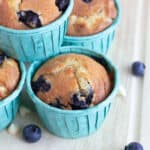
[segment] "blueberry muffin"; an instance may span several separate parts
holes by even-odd
[[[97,104],[104,100],[109,94],[110,93],[112,88],[112,84],[111,79],[108,72],[103,65],[99,63],[90,57],[78,54],[67,54],[65,55],[61,55],[49,60],[40,67],[35,74],[32,80],[32,81],[31,85],[33,90],[38,97],[46,103],[50,105],[58,108],[71,110],[81,109],[85,109],[89,107]]]
[[[11,94],[16,87],[19,81],[20,77],[20,72],[18,64],[14,59],[7,57],[1,50],[0,53],[0,100],[4,99],[6,97]]]
[[[18,29],[27,29],[40,27],[44,25],[46,25],[53,21],[57,19],[67,7],[69,2],[69,0],[0,0],[0,25],[11,28]]]
[[[75,36],[84,36],[94,34],[104,30],[106,28],[111,25],[113,21],[116,17],[117,15],[117,11],[114,0],[75,0],[75,3],[73,11],[70,17],[68,33],[68,35]]]

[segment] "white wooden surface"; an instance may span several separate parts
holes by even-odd
[[[22,140],[21,133],[15,136],[9,135],[6,130],[2,131],[0,134],[0,150],[30,150],[34,149],[39,150],[123,150],[124,146],[127,142],[134,141],[140,141],[144,146],[145,150],[150,150],[149,138],[150,140],[150,119],[149,115],[150,111],[150,103],[149,99],[150,95],[149,89],[150,81],[149,75],[150,77],[150,65],[149,61],[150,57],[150,27],[150,0],[121,0],[122,10],[122,18],[121,23],[117,31],[116,37],[111,50],[109,56],[114,62],[118,66],[120,73],[121,83],[125,88],[127,92],[127,96],[124,98],[117,97],[113,105],[109,114],[102,127],[94,134],[88,137],[75,140],[67,140],[54,136],[50,134],[44,129],[42,139],[38,143],[34,144],[30,144],[26,143]],[[140,60],[145,62],[146,66],[146,73],[143,79],[135,77],[131,75],[130,69],[131,63],[135,60]],[[42,127],[36,114],[32,113],[31,115],[24,118],[22,118],[18,115],[14,122],[20,126],[21,128],[25,125],[29,123],[37,123]]]

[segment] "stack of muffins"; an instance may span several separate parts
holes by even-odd
[[[47,129],[55,135],[67,138],[77,138],[89,135],[99,128],[109,111],[112,101],[112,100],[116,93],[118,85],[118,74],[116,68],[105,56],[110,47],[111,43],[114,37],[115,30],[120,18],[120,9],[118,0],[48,0],[44,1],[40,0],[0,0],[0,49],[4,51],[0,53],[0,130],[5,128],[11,123],[15,116],[19,105],[19,97],[26,77],[27,83],[26,89],[34,104],[41,120]],[[27,75],[26,74],[24,62],[33,62],[30,66]]]

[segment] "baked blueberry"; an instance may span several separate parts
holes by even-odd
[[[82,0],[87,3],[88,3],[92,1],[93,0]]]
[[[48,92],[50,90],[51,86],[51,84],[46,82],[43,76],[41,75],[36,81],[32,81],[31,85],[34,92],[36,93],[40,91],[43,92]]]
[[[125,150],[144,150],[142,145],[140,143],[136,142],[131,142],[133,143],[129,143],[126,147],[125,145]]]
[[[86,102],[89,106],[91,104],[93,97],[93,91],[91,87],[90,88],[88,92],[88,94],[86,98]]]
[[[2,64],[6,56],[4,52],[0,52],[0,66]]]
[[[56,5],[59,9],[59,11],[65,11],[68,6],[69,2],[69,0],[56,0],[55,3]]]
[[[145,68],[145,64],[139,61],[137,61],[133,63],[132,66],[132,73],[137,76],[142,76],[140,77],[144,76]]]
[[[55,103],[49,103],[49,105],[50,105],[57,108],[64,109],[66,106],[60,102],[60,101],[57,97]]]
[[[64,109],[61,107],[62,106],[56,103],[49,103],[49,105],[55,107],[55,108]]]
[[[88,108],[88,105],[86,101],[86,96],[84,94],[80,93],[78,93],[74,94],[71,98],[71,104],[70,104],[73,110],[81,109],[85,109]]]
[[[24,140],[25,140],[30,143],[33,143],[38,141],[39,139],[40,141],[41,136],[41,132],[42,134],[41,130],[37,125],[31,124],[32,125],[28,125],[24,127],[23,132],[23,136]]]
[[[87,101],[82,101],[78,99],[78,95],[76,94],[75,93],[71,99],[71,104],[70,104],[72,108],[72,110],[74,110],[87,109],[88,107],[88,106],[86,102]]]
[[[43,26],[42,25],[42,23],[41,22],[38,14],[30,10],[26,11],[22,11],[24,10],[20,11],[17,13],[17,14],[19,18],[19,21],[23,23],[27,26],[31,28],[35,28]]]

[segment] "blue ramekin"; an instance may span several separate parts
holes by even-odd
[[[65,12],[55,21],[51,23],[50,24],[36,29],[26,30],[18,30],[7,28],[3,26],[0,26],[0,48],[4,50],[8,55],[12,56],[21,61],[32,61],[45,59],[49,56],[56,53],[56,51],[62,44],[64,37],[65,34],[67,30],[68,24],[68,18],[72,11],[73,7],[74,0],[70,0],[69,5]]]
[[[109,67],[114,74],[114,85],[112,91],[108,97],[102,102],[94,107],[83,110],[63,110],[56,108],[52,107],[45,103],[36,96],[31,87],[31,84],[32,78],[34,74],[37,70],[43,63],[44,62],[36,62],[32,63],[28,71],[26,85],[27,83],[27,91],[32,100],[33,101],[40,118],[42,122],[48,130],[50,132],[54,134],[55,135],[66,138],[77,138],[90,135],[90,134],[94,132],[101,126],[109,111],[111,104],[112,103],[118,89],[118,72],[116,68],[112,63],[111,61],[107,59],[104,55],[100,54],[98,54],[95,52],[86,50],[82,48],[69,47],[66,47],[62,48],[60,53],[56,55],[68,53],[68,51],[71,53],[77,53],[87,55],[89,56],[102,57],[106,60],[109,66]]]
[[[76,46],[81,46],[85,48],[90,49],[98,53],[107,54],[108,50],[109,50],[111,45],[114,38],[116,29],[120,21],[121,15],[121,9],[120,2],[119,0],[115,0],[115,2],[118,14],[114,21],[113,21],[112,25],[111,25],[103,31],[96,34],[91,35],[87,36],[65,36],[63,45],[65,46],[69,45]]]
[[[16,115],[16,114],[18,110],[20,100],[19,102],[19,96],[23,88],[26,76],[26,69],[24,64],[20,62],[19,64],[20,70],[21,75],[20,80],[17,87],[16,88],[9,96],[0,101],[0,131],[8,126],[13,120]]]

